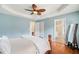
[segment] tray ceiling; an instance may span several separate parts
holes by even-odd
[[[37,14],[32,15],[30,14],[31,12],[23,10],[26,8],[27,9],[32,9],[32,4],[3,4],[1,5],[0,6],[0,13],[3,13],[12,15],[19,16],[31,19],[32,20],[36,20],[34,21],[39,20],[46,18],[60,15],[72,12],[78,11],[79,9],[78,5],[79,6],[78,4],[38,4],[36,5],[40,8],[43,8],[47,10],[41,14],[43,15],[35,15]]]

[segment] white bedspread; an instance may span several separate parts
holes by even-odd
[[[33,41],[37,47],[39,51],[40,54],[44,54],[47,50],[50,50],[50,48],[49,44],[47,40],[43,38],[43,39],[37,36],[33,36],[31,37],[26,37],[26,39],[29,39]]]
[[[29,36],[27,37],[23,38],[25,37],[15,38],[10,39],[12,38],[6,39],[2,38],[4,39],[0,39],[0,52],[4,54],[6,53],[9,54],[34,54],[38,53],[39,54],[43,54],[48,50],[50,50],[50,45],[49,47],[48,41],[47,41],[44,39],[37,36]]]
[[[36,47],[31,40],[27,40],[23,38],[17,38],[15,39],[10,39],[11,49],[11,54],[36,54],[36,51],[37,53]]]
[[[3,54],[9,54],[11,52],[11,48],[10,43],[7,37],[3,37],[1,38],[0,39],[0,53]]]

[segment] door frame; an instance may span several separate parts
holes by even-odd
[[[54,20],[54,40],[56,40],[56,21],[62,21],[63,23],[63,30],[64,40],[65,42],[65,35],[66,31],[65,33],[66,22],[66,18],[58,18]]]

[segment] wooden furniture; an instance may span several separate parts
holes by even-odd
[[[50,50],[46,51],[45,55],[46,54],[52,54],[53,53],[53,49],[52,42],[53,44],[52,40],[52,36],[50,35],[48,35],[48,41],[50,46]]]
[[[35,32],[32,32],[32,36],[35,36]]]

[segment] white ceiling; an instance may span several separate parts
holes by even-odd
[[[27,18],[34,20],[40,20],[46,18],[60,15],[68,13],[74,12],[79,10],[79,5],[77,4],[65,4],[67,5],[61,4],[38,4],[36,5],[40,8],[43,8],[47,10],[44,12],[43,13],[41,16],[37,15],[33,14],[35,15],[30,15],[31,12],[23,10],[26,8],[27,9],[31,9],[32,7],[31,6],[33,5],[29,4],[3,4],[1,5],[0,6],[0,13],[10,14],[11,15],[15,15]],[[63,6],[63,7],[62,8],[62,6]]]

